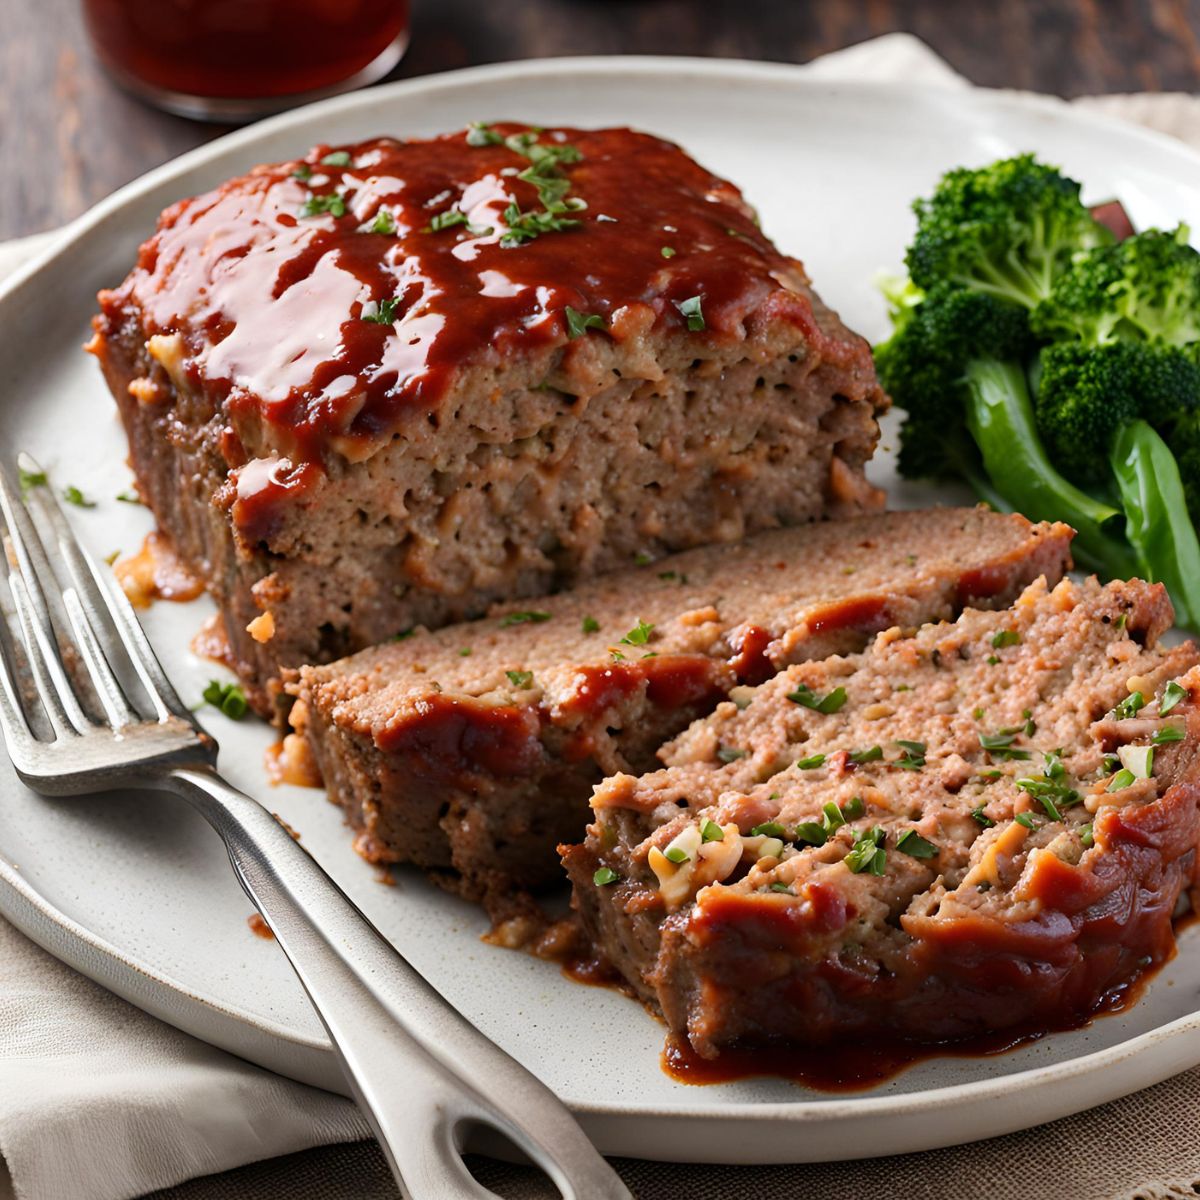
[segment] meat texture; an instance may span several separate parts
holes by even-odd
[[[731,1043],[822,1043],[840,1037],[886,1036],[934,1042],[1011,1028],[1042,1030],[1085,1018],[1115,989],[1173,952],[1173,916],[1197,881],[1200,804],[1200,656],[1193,642],[1167,649],[1158,639],[1174,618],[1164,588],[1136,581],[1102,586],[1094,581],[1032,584],[1010,611],[967,611],[955,622],[881,633],[863,653],[793,666],[736,702],[724,703],[663,750],[664,769],[643,776],[615,775],[596,788],[587,839],[565,853],[579,909],[604,956],[698,1053],[712,1058]]]
[[[416,862],[465,895],[485,901],[561,879],[555,846],[583,835],[592,787],[609,773],[650,770],[660,745],[744,684],[758,684],[792,662],[860,649],[879,630],[951,616],[965,604],[1006,604],[1039,575],[1057,581],[1069,563],[1070,530],[978,509],[938,509],[864,517],[761,534],[736,545],[696,550],[607,576],[530,606],[499,608],[489,619],[413,635],[331,664],[288,672],[287,690],[298,699],[291,720],[308,740],[332,797],[345,808],[364,854],[375,862]]]
[[[124,283],[101,294],[93,348],[122,413],[140,492],[185,563],[206,581],[222,612],[234,664],[256,709],[269,714],[280,667],[332,660],[418,625],[433,627],[483,614],[493,602],[540,595],[638,559],[882,505],[863,475],[885,406],[867,345],[819,301],[799,263],[773,248],[741,194],[662,139],[626,130],[538,130],[498,125],[412,142],[385,138],[311,152],[305,160],[265,166],[167,210]]]

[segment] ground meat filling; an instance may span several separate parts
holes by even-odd
[[[1200,838],[1200,658],[1193,643],[1166,650],[1157,640],[1173,619],[1163,588],[1136,582],[1102,587],[1094,582],[1032,585],[1010,611],[966,613],[954,624],[887,630],[862,654],[797,665],[697,722],[663,751],[666,769],[644,777],[616,776],[597,787],[587,841],[566,853],[580,909],[604,952],[647,1000],[705,1056],[734,1041],[820,1041],[847,1031],[891,1030],[906,1037],[937,1039],[1086,1015],[1105,992],[1170,953],[1176,904],[1196,882],[1196,846]]]

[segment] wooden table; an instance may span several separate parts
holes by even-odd
[[[1066,95],[1143,90],[1200,90],[1200,0],[570,0],[415,0],[411,51],[392,77],[401,78],[493,61],[586,53],[657,53],[710,55],[797,62],[891,31],[907,30],[923,38],[968,78],[981,85],[1018,87]],[[94,62],[83,33],[76,0],[0,0],[0,239],[51,228],[71,218],[130,178],[224,132],[219,126],[198,124],[150,110],[117,90]]]

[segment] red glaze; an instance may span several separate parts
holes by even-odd
[[[814,633],[833,632],[848,628],[862,629],[865,633],[873,628],[882,628],[885,624],[886,600],[881,597],[860,597],[847,600],[819,609],[807,618],[808,628]]]
[[[532,772],[545,754],[540,741],[541,718],[535,706],[490,705],[471,700],[435,696],[419,700],[411,713],[376,732],[375,741],[381,750],[408,758],[423,777],[454,781],[482,770],[498,776],[513,777]]]
[[[1012,583],[1012,565],[1002,562],[983,566],[964,572],[957,581],[956,594],[956,607],[968,606],[972,600],[988,599],[1004,592]]]
[[[775,668],[765,652],[773,640],[771,632],[757,625],[744,625],[735,630],[730,638],[734,654],[729,661],[740,682],[752,685],[762,684],[775,673]]]
[[[250,929],[256,936],[265,940],[274,940],[274,934],[261,915],[257,912],[250,915],[247,919],[247,924]]]
[[[560,704],[561,711],[594,717],[625,701],[645,686],[648,700],[657,707],[675,710],[702,704],[712,705],[725,694],[720,665],[701,655],[673,654],[647,657],[600,666],[582,666],[575,674],[574,693]]]
[[[213,192],[169,208],[124,285],[101,297],[107,320],[116,321],[133,304],[149,334],[182,334],[188,378],[240,425],[265,427],[264,442],[295,463],[320,460],[335,448],[353,458],[366,457],[396,432],[426,433],[455,374],[465,364],[496,361],[567,343],[565,307],[610,319],[629,306],[648,305],[656,325],[687,330],[677,304],[700,295],[706,328],[699,338],[734,335],[747,314],[780,288],[779,277],[796,269],[761,235],[736,187],[708,173],[670,143],[629,129],[539,132],[542,144],[570,142],[583,158],[562,168],[570,181],[570,196],[586,202],[578,228],[547,233],[513,248],[500,247],[506,205],[515,200],[524,212],[540,211],[536,188],[516,177],[530,162],[504,145],[469,146],[463,131],[424,141],[372,140],[345,147],[351,165],[321,165],[330,148],[319,145],[307,157],[310,180],[295,178],[296,162],[261,167]],[[820,343],[808,301],[788,291],[775,306]],[[341,196],[346,215],[300,216],[307,198]],[[363,320],[364,304],[396,301],[394,324]],[[459,207],[472,223],[428,232],[431,218]],[[362,231],[385,208],[396,221],[395,235]],[[504,124],[496,130],[509,135],[524,127]]]

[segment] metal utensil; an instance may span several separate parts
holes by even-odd
[[[0,622],[0,726],[16,771],[28,786],[47,795],[79,795],[121,787],[174,792],[191,803],[223,839],[239,881],[286,953],[332,1041],[353,1092],[377,1136],[403,1195],[418,1200],[494,1196],[469,1174],[460,1152],[473,1126],[497,1132],[541,1168],[568,1200],[617,1200],[631,1195],[551,1090],[461,1017],[381,935],[277,820],[257,802],[224,781],[216,772],[217,745],[178,698],[124,596],[109,584],[77,540],[37,464],[26,463],[17,486],[8,467],[0,464],[0,509],[7,531],[5,620]]]

